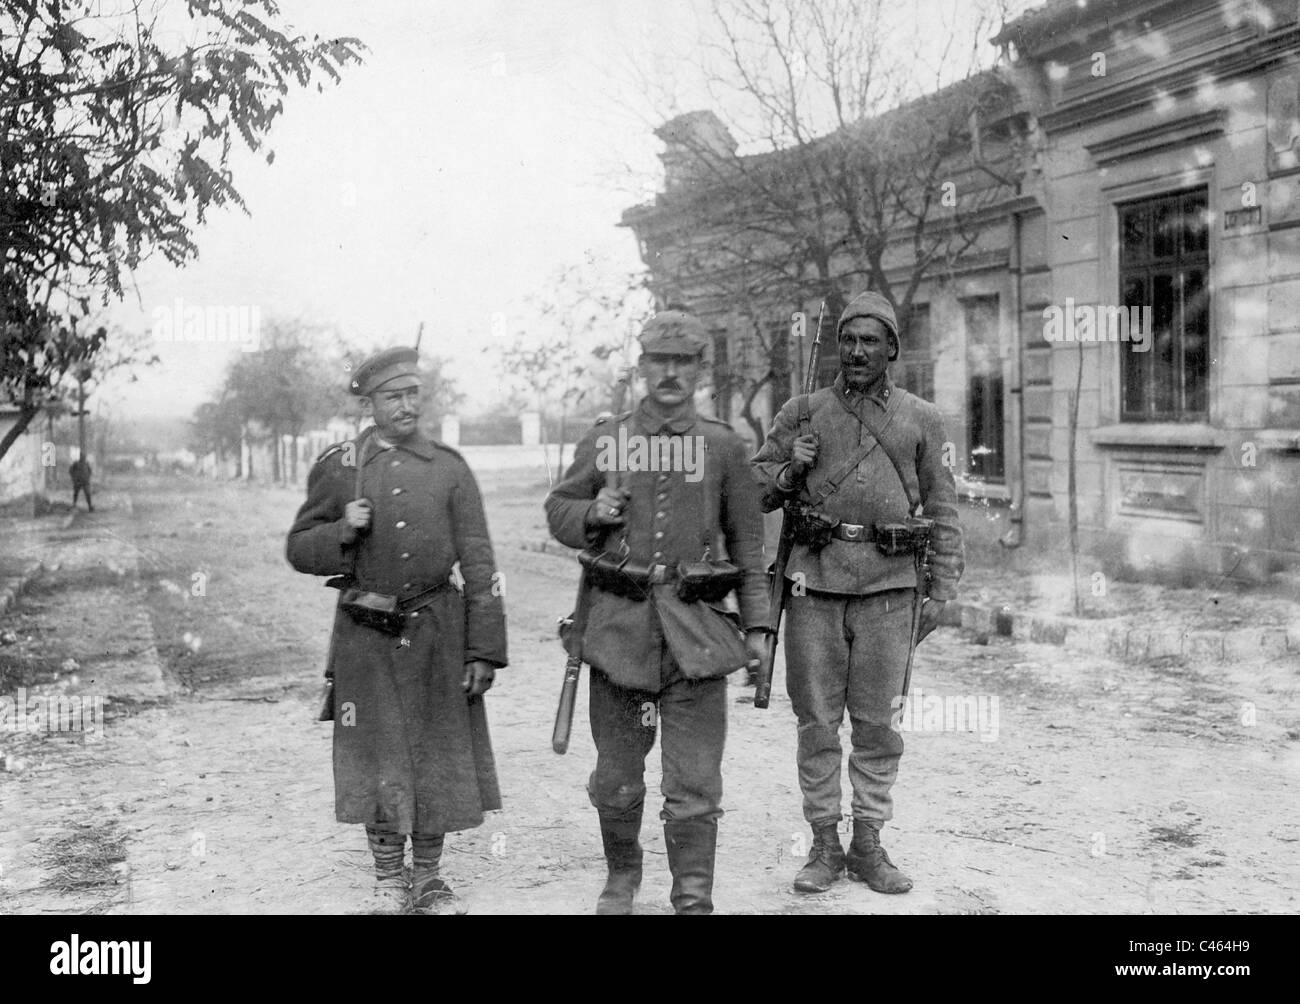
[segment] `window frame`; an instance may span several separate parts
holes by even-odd
[[[1175,369],[1167,391],[1173,402],[1169,408],[1160,407],[1161,385],[1154,368],[1162,363],[1156,343],[1145,353],[1134,352],[1130,344],[1118,344],[1116,413],[1120,423],[1209,423],[1213,381],[1213,288],[1214,232],[1209,179],[1197,179],[1200,183],[1138,194],[1113,202],[1115,235],[1114,282],[1117,306],[1128,307],[1130,282],[1142,284],[1137,306],[1151,305],[1155,330],[1161,326],[1153,289],[1160,280],[1171,280],[1175,301],[1171,306],[1176,326],[1169,355]],[[1174,216],[1176,245],[1171,253],[1158,253],[1157,213],[1162,209],[1198,196],[1202,199],[1203,222],[1201,247],[1188,251],[1185,246],[1187,231],[1184,214]],[[1187,377],[1188,354],[1188,276],[1201,274],[1200,293],[1204,299],[1201,326],[1203,368],[1198,386],[1189,385]],[[1142,251],[1134,255],[1126,249],[1125,237],[1128,214],[1138,207],[1144,212],[1145,226]],[[1132,367],[1141,367],[1142,407],[1129,407]]]

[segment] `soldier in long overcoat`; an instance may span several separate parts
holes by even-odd
[[[333,678],[335,712],[333,746],[336,819],[364,825],[375,860],[378,909],[434,909],[452,896],[438,869],[445,833],[480,826],[486,812],[502,807],[482,696],[507,660],[502,594],[479,490],[468,465],[457,452],[419,433],[420,383],[414,349],[388,349],[357,369],[349,387],[375,422],[356,439],[327,449],[310,471],[306,498],[288,535],[287,557],[296,571],[331,577],[344,592],[335,617],[327,674]],[[394,634],[350,612],[347,600],[360,592],[397,598],[402,625]],[[403,867],[407,834],[412,843],[411,885]]]

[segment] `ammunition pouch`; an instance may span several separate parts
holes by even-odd
[[[440,593],[453,587],[451,582],[440,583],[403,600],[391,595],[361,590],[355,587],[343,585],[348,579],[341,577],[326,584],[337,584],[341,591],[339,606],[358,624],[395,636],[400,636],[406,628],[408,615],[428,605]]]
[[[909,517],[905,522],[882,522],[874,525],[873,531],[876,547],[883,556],[894,557],[905,554],[925,555],[928,547],[933,520],[916,517]]]
[[[632,561],[629,556],[589,548],[579,553],[579,561],[587,573],[589,583],[599,589],[631,600],[643,600],[647,597],[651,576],[651,569],[649,563]]]
[[[823,513],[816,507],[803,503],[790,506],[789,514],[793,522],[793,538],[796,543],[807,547],[814,552],[819,551],[829,544],[833,538],[832,533],[840,521]]]
[[[579,560],[587,574],[589,583],[599,589],[631,600],[640,601],[647,599],[653,586],[676,581],[676,595],[683,603],[699,602],[718,603],[743,582],[743,571],[731,562],[719,561],[703,561],[679,564],[676,568],[634,559],[627,555],[587,548],[579,554]]]
[[[400,610],[397,596],[360,590],[354,587],[348,587],[343,590],[339,605],[357,623],[393,635],[400,635],[405,625],[405,614]]]
[[[676,595],[684,604],[702,601],[706,603],[718,603],[734,590],[739,588],[743,580],[743,572],[739,567],[728,561],[699,561],[688,563],[680,563],[676,570],[677,580]]]

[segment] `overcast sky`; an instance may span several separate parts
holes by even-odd
[[[263,323],[274,315],[332,322],[362,345],[410,343],[423,319],[425,348],[448,358],[473,411],[489,405],[500,385],[481,352],[493,312],[507,312],[509,331],[527,323],[522,303],[562,267],[591,256],[615,272],[639,266],[633,235],[617,225],[622,210],[652,194],[658,182],[657,142],[628,69],[630,59],[668,73],[689,65],[709,18],[707,0],[483,0],[449,3],[438,0],[280,0],[287,20],[306,34],[359,36],[370,48],[364,65],[347,69],[342,85],[291,93],[271,137],[275,164],[241,152],[232,162],[234,177],[252,216],[231,209],[213,214],[196,235],[201,257],[182,271],[152,262],[138,274],[138,292],[111,313],[124,326],[149,332],[157,308],[181,299],[186,305],[258,306]],[[232,348],[224,344],[157,343],[163,362],[130,387],[103,391],[116,412],[187,415],[216,389]]]

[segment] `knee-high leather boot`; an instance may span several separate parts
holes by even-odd
[[[665,821],[664,830],[670,868],[673,878],[671,901],[676,913],[680,915],[707,915],[713,912],[712,892],[717,836],[717,820],[693,820]]]

